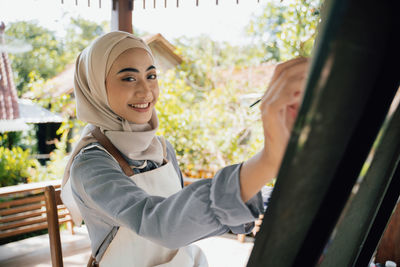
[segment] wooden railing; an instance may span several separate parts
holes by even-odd
[[[49,185],[59,188],[60,186],[60,180],[55,181],[51,181],[4,187],[0,188],[0,242],[3,244],[14,240],[14,237],[33,232],[46,229],[48,228],[46,213],[44,192],[44,188]],[[73,233],[72,220],[65,206],[61,206],[58,210],[59,218],[60,223],[67,223],[67,227]]]

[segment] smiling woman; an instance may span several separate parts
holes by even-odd
[[[265,145],[256,155],[245,162],[224,167],[211,179],[202,179],[183,188],[183,178],[172,145],[161,136],[155,136],[158,125],[157,113],[154,107],[158,98],[159,90],[154,60],[150,48],[139,38],[126,32],[116,31],[101,36],[82,52],[76,61],[75,88],[78,118],[88,123],[70,156],[62,184],[62,200],[70,211],[75,223],[79,225],[84,218],[91,239],[93,259],[102,266],[152,266],[207,267],[208,263],[202,251],[192,243],[198,240],[230,231],[237,234],[250,232],[256,219],[264,210],[261,188],[275,177],[291,130],[294,111],[291,107],[297,107],[301,100],[303,79],[308,65],[308,59],[300,58],[279,65],[270,84],[269,93],[264,95],[261,106]]]

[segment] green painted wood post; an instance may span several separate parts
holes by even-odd
[[[247,266],[251,267],[268,266],[276,267],[297,266],[317,266],[324,248],[343,210],[369,151],[378,133],[399,84],[399,76],[397,70],[393,68],[400,61],[393,33],[399,29],[395,13],[398,8],[398,2],[386,0],[378,2],[370,0],[364,1],[355,0],[341,1],[327,0],[325,4],[325,10],[321,17],[324,23],[317,41],[304,101],[286,152],[271,199]]]
[[[332,238],[331,244],[320,267],[353,266],[364,244],[367,233],[369,233],[378,210],[381,206],[384,197],[392,180],[395,168],[399,165],[400,157],[400,108],[397,109],[380,139],[379,144],[375,152],[374,157],[368,170],[360,185],[358,190],[352,199],[341,222],[337,226],[336,233]],[[382,232],[375,234],[381,236]]]

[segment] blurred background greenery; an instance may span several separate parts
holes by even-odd
[[[181,169],[186,176],[209,178],[221,167],[246,160],[263,147],[262,128],[257,107],[250,109],[248,105],[266,90],[268,84],[256,80],[260,76],[255,74],[258,66],[267,66],[298,56],[310,56],[320,17],[321,0],[293,0],[291,1],[269,1],[263,8],[262,14],[252,19],[246,28],[247,33],[253,40],[252,44],[238,46],[214,41],[207,36],[169,40],[176,48],[176,52],[184,59],[182,64],[159,75],[161,93],[157,107],[160,124],[158,134],[163,135],[172,143],[176,150]],[[29,131],[0,133],[0,185],[5,186],[28,182],[61,179],[71,146],[78,137],[84,123],[76,119],[73,96],[65,95],[56,98],[45,94],[42,89],[48,80],[64,70],[67,65],[73,63],[80,51],[96,37],[110,30],[107,22],[99,24],[78,17],[71,20],[63,38],[58,37],[55,33],[41,26],[36,21],[19,21],[7,25],[6,35],[30,43],[33,48],[28,52],[9,55],[19,96],[29,93],[36,102],[54,112],[62,114],[65,119],[57,131],[58,137],[55,141],[55,148],[50,154],[50,159],[40,163],[37,158],[37,139],[34,125]],[[136,35],[146,35],[139,29],[133,29]]]

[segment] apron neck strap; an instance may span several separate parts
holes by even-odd
[[[134,173],[128,163],[122,155],[121,153],[111,142],[101,131],[99,127],[96,127],[91,133],[104,148],[115,158],[124,172],[127,176],[131,176],[135,174]]]
[[[159,136],[159,139],[162,145],[163,149],[163,153],[164,161],[167,161],[167,153],[166,142],[164,136]]]

